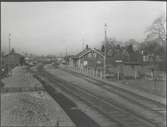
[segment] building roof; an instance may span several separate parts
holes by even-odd
[[[79,58],[93,51],[94,52],[95,52],[103,57],[104,57],[104,53],[98,49],[94,48],[95,49],[87,48],[83,50],[74,56],[73,58]]]
[[[25,57],[24,56],[15,52],[13,48],[12,51],[6,55],[4,56],[6,57],[10,55],[16,55],[21,57]]]
[[[104,57],[104,52],[101,51],[101,50],[94,48],[94,51],[103,57]]]
[[[79,58],[88,53],[93,50],[91,48],[87,48],[83,50],[77,54],[76,54],[74,58]]]

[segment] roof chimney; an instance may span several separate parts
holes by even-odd
[[[16,52],[14,50],[14,48],[12,48],[11,53],[12,53]]]
[[[88,48],[88,43],[86,46],[86,50],[88,50],[89,46]]]

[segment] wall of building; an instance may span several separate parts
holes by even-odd
[[[4,61],[5,65],[9,67],[9,69],[13,68],[19,65],[21,65],[21,61],[22,57],[20,55],[14,54],[10,54],[6,56],[5,55],[5,60]]]
[[[84,55],[77,60],[77,66],[83,68],[91,68],[95,69],[101,67],[99,66],[103,67],[103,63],[104,61],[103,57],[98,54],[95,52],[94,53],[90,52],[90,53]]]

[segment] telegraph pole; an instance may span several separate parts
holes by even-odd
[[[10,32],[8,37],[9,41],[9,54],[11,50],[11,34]],[[8,74],[9,72],[9,60],[8,58],[7,69]]]
[[[104,37],[105,41],[105,42],[104,46],[105,48],[104,55],[104,76],[103,76],[105,80],[106,76],[106,64],[107,50],[107,24],[104,25],[105,39]]]
[[[11,50],[11,34],[10,32],[8,38],[9,36],[9,54]]]
[[[1,66],[2,62],[2,56],[1,51],[2,53],[1,48],[1,40],[0,43],[0,74],[2,70],[1,68],[2,64]]]

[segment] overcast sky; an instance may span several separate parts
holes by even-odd
[[[145,37],[144,30],[152,23],[154,19],[163,14],[166,14],[166,2],[153,2],[149,1],[145,2],[140,1],[130,2],[126,1],[122,2],[111,1],[105,2],[99,2],[19,2],[1,3],[1,33],[2,49],[7,51],[8,47],[8,34],[11,33],[11,46],[15,48],[16,51],[21,52],[26,52],[38,54],[59,54],[65,52],[67,47],[67,52],[72,52],[81,50],[83,42],[91,47],[99,46],[104,39],[104,24],[107,23],[108,25],[108,36],[116,39],[122,41],[126,41],[132,38],[138,41],[142,41]]]

